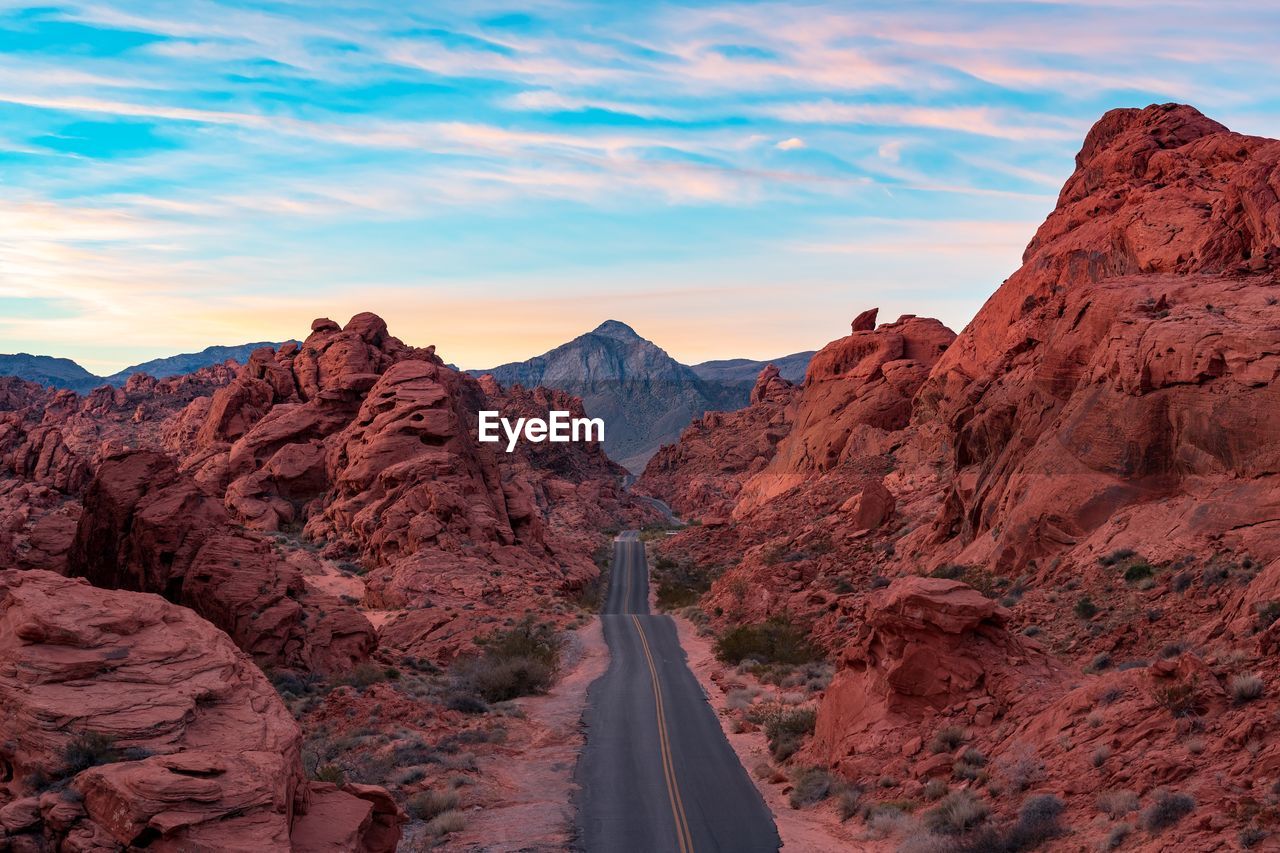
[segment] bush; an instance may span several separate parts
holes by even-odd
[[[1120,847],[1132,832],[1133,828],[1129,823],[1121,823],[1112,827],[1104,844],[1104,849],[1108,850],[1112,850]]]
[[[1137,811],[1139,807],[1139,800],[1137,794],[1130,790],[1114,790],[1105,792],[1098,796],[1097,805],[1100,811],[1107,814],[1113,820]]]
[[[1230,681],[1229,686],[1231,695],[1237,704],[1244,704],[1261,698],[1265,691],[1265,684],[1262,678],[1255,674],[1244,674],[1235,676]]]
[[[987,819],[990,810],[986,802],[967,790],[960,790],[948,794],[934,807],[925,812],[923,816],[925,824],[932,832],[947,835],[957,835],[969,831]]]
[[[535,623],[532,617],[527,617],[510,630],[498,631],[476,640],[483,650],[482,654],[461,659],[455,663],[454,672],[460,688],[490,703],[505,701],[523,696],[544,693],[553,684],[558,667],[563,640],[551,623]]]
[[[1162,707],[1166,708],[1176,717],[1185,717],[1193,715],[1199,710],[1201,703],[1194,678],[1189,678],[1184,681],[1179,681],[1172,684],[1157,687],[1154,692],[1155,701]]]
[[[1132,564],[1125,571],[1123,577],[1126,582],[1133,583],[1152,577],[1156,569],[1148,563],[1140,561]]]
[[[406,810],[410,816],[418,820],[430,821],[442,814],[456,810],[459,804],[459,798],[456,792],[431,790],[417,794],[409,799],[406,805]]]
[[[427,833],[437,837],[461,831],[465,828],[466,823],[465,816],[459,811],[447,811],[432,819],[427,825]]]
[[[86,731],[79,734],[65,747],[63,758],[68,771],[67,775],[72,776],[92,767],[121,761],[122,756],[115,746],[114,740],[109,736],[98,732]]]
[[[316,769],[313,777],[315,781],[326,782],[332,783],[340,786],[346,784],[346,777],[344,772],[339,766],[332,764],[326,764]]]
[[[487,702],[492,703],[505,701],[523,696],[545,693],[554,681],[554,670],[541,661],[526,657],[501,658],[486,655],[459,663],[458,670],[462,679],[477,695]]]
[[[1239,842],[1242,848],[1247,849],[1251,849],[1267,838],[1269,833],[1264,829],[1258,826],[1250,826],[1240,830],[1238,837]]]
[[[1280,601],[1272,601],[1263,603],[1259,603],[1256,608],[1256,618],[1254,628],[1255,633],[1264,631],[1279,619],[1280,621]]]
[[[834,784],[829,772],[817,767],[800,771],[794,778],[793,788],[789,797],[789,803],[792,809],[797,809],[820,802],[830,796]]]
[[[1089,597],[1086,596],[1079,599],[1074,606],[1074,612],[1079,618],[1087,620],[1093,618],[1098,612],[1097,606],[1093,603]]]
[[[816,722],[816,710],[812,708],[800,708],[781,712],[767,721],[764,728],[772,756],[778,761],[784,761],[798,750],[804,737],[813,732]]]
[[[390,677],[388,669],[369,662],[365,662],[358,665],[337,679],[336,684],[349,686],[359,689],[363,689],[386,680]]]
[[[837,809],[841,822],[845,822],[854,816],[859,813],[860,800],[861,792],[855,787],[847,787],[840,791],[838,800]]]
[[[1159,789],[1153,794],[1154,802],[1143,812],[1142,819],[1143,826],[1152,834],[1172,826],[1195,809],[1195,801],[1191,796],[1183,793],[1173,792],[1163,789]]]
[[[822,660],[822,653],[811,644],[805,634],[784,617],[775,617],[763,623],[735,627],[724,633],[716,642],[715,652],[718,659],[728,664],[737,664],[748,658],[754,658],[768,663],[801,664]]]
[[[938,730],[929,745],[930,751],[935,754],[953,751],[968,740],[969,734],[961,727],[949,726]]]

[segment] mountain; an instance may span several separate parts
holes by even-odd
[[[243,364],[255,349],[263,347],[279,348],[282,343],[258,342],[232,346],[211,346],[199,352],[179,354],[134,365],[109,376],[101,376],[91,373],[71,359],[21,353],[8,355],[0,354],[0,376],[13,376],[43,385],[72,390],[83,393],[105,385],[123,386],[133,374],[142,373],[161,379],[188,374],[207,366],[221,363],[230,358]]]
[[[0,354],[0,375],[13,376],[43,385],[82,391],[89,390],[99,384],[103,384],[103,380],[88,371],[71,359],[24,353]]]
[[[661,445],[675,441],[690,422],[708,410],[737,409],[747,404],[751,386],[764,363],[742,359],[698,365],[708,372],[704,378],[696,368],[682,364],[622,322],[610,319],[596,328],[546,353],[523,362],[504,364],[489,370],[471,371],[473,375],[490,374],[505,387],[517,383],[529,389],[540,385],[581,396],[586,414],[606,420],[605,450],[613,460],[638,473]],[[782,358],[793,366],[801,360],[807,362],[807,353]],[[760,365],[753,372],[745,365]]]
[[[778,368],[778,376],[794,384],[803,383],[809,362],[816,351],[811,350],[765,361],[760,361],[741,358],[708,361],[693,365],[690,367],[702,380],[730,384],[740,384],[748,389],[752,387],[763,370],[770,364]]]

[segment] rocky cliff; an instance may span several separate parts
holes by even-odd
[[[881,798],[918,798],[930,777],[973,792],[995,816],[985,831],[1008,826],[1027,787],[1061,796],[1080,845],[1122,836],[1125,813],[1144,827],[1134,849],[1205,851],[1225,836],[1263,838],[1270,829],[1249,802],[1274,802],[1272,750],[1262,744],[1280,674],[1273,657],[1280,564],[1280,438],[1272,413],[1280,410],[1280,142],[1237,134],[1186,106],[1111,111],[1089,132],[1057,205],[1027,247],[1023,262],[959,336],[917,317],[875,327],[873,314],[856,319],[852,335],[819,351],[789,410],[790,429],[766,464],[741,485],[731,472],[719,481],[735,494],[731,524],[688,531],[666,546],[674,559],[729,562],[702,605],[722,626],[784,616],[805,625],[841,665],[817,712],[817,732],[803,756],[869,786],[875,766],[891,768]],[[692,434],[656,458],[690,457],[711,477],[715,436]],[[681,500],[681,485],[655,468],[640,480],[657,495]],[[1157,812],[1175,802],[1191,813],[1171,835]],[[934,755],[920,746],[948,727],[964,737]],[[1135,803],[1096,819],[1098,793]]]

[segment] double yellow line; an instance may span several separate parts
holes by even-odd
[[[681,853],[693,853],[693,845],[673,763],[666,723],[659,677],[644,630],[638,616],[632,614],[632,619],[640,639],[650,672],[655,700],[660,747],[664,773]]]

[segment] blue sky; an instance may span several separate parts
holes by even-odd
[[[445,358],[472,368],[536,354],[611,317],[627,321],[683,360],[772,355],[816,347],[847,332],[849,319],[865,307],[936,316],[959,329],[1010,271],[1053,200],[1089,125],[1107,108],[1186,100],[1241,132],[1280,136],[1279,7],[1260,2],[646,3],[95,2],[31,6],[0,1],[0,349],[70,356],[96,372],[211,344],[302,336],[312,318],[375,310],[410,344],[436,343]]]

